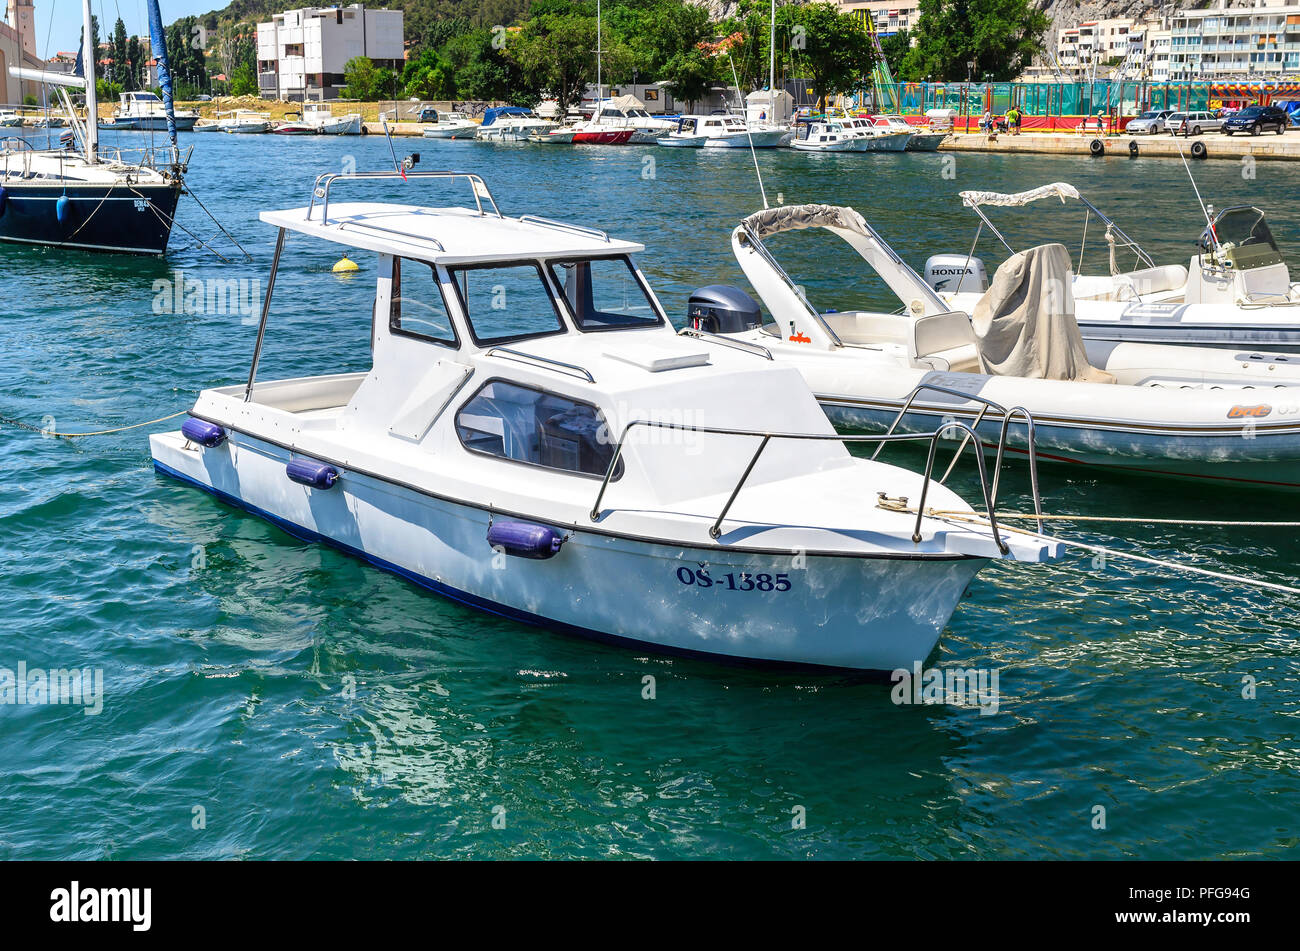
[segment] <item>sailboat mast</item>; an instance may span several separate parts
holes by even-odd
[[[92,33],[92,23],[91,0],[83,0],[83,70],[86,80],[85,99],[86,105],[85,156],[87,163],[94,164],[98,162],[98,138],[97,93],[95,81],[97,58],[97,51]]]
[[[774,116],[775,108],[775,102],[774,98],[775,90],[775,17],[776,1],[772,0],[771,5],[769,49],[769,94],[770,110]]]
[[[601,55],[602,51],[601,44],[601,5],[600,0],[597,0],[597,105],[598,109],[603,96],[601,78]]]

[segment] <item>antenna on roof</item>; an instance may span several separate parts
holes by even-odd
[[[420,160],[420,153],[411,153],[401,160],[397,158],[390,131],[385,117],[381,112],[380,119],[390,150],[396,171],[400,174],[403,180],[407,180],[406,172],[414,167]]]
[[[1219,242],[1212,218],[1203,200],[1176,134],[1173,138],[1201,209],[1207,223],[1207,230],[1217,249]],[[1190,115],[1186,115],[1183,120],[1184,128],[1190,120]]]

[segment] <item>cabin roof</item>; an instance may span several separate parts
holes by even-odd
[[[438,264],[457,264],[555,257],[638,253],[645,248],[641,244],[609,238],[598,232],[575,225],[539,219],[500,217],[490,211],[482,214],[472,208],[450,207],[439,208],[374,202],[331,202],[328,207],[328,221],[323,220],[323,205],[318,201],[309,214],[306,207],[260,213],[260,219],[267,224],[335,243],[366,250],[412,256]]]

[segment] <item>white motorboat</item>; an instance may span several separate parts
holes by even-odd
[[[0,110],[0,127],[21,127],[23,123],[23,118],[21,114],[12,110]]]
[[[682,148],[702,148],[710,136],[700,131],[698,117],[690,116],[678,118],[675,129],[657,139],[656,144],[667,147]]]
[[[705,115],[690,114],[680,117],[678,131],[668,133],[667,138],[703,136],[703,141],[699,147],[710,148],[750,148],[778,148],[790,134],[788,130],[775,126],[759,125],[749,126],[738,116],[727,114],[717,114]],[[685,143],[665,142],[670,145]]]
[[[497,142],[527,142],[534,134],[547,132],[559,128],[559,123],[538,118],[532,110],[520,107],[507,106],[487,109],[481,124],[476,130],[475,135],[478,140]]]
[[[167,114],[162,99],[153,92],[143,91],[121,92],[119,105],[114,108],[112,119],[100,121],[100,128],[108,130],[167,131]],[[181,110],[173,109],[175,128],[179,131],[192,131],[200,116],[196,110]]]
[[[322,101],[308,101],[303,104],[302,122],[313,129],[314,134],[323,135],[362,135],[362,116],[359,112],[335,113],[330,103]]]
[[[948,137],[948,132],[936,132],[922,126],[911,125],[902,115],[890,114],[872,115],[871,122],[876,129],[888,132],[905,132],[911,135],[906,147],[907,151],[921,151],[926,152],[937,151],[942,142]]]
[[[858,152],[867,151],[870,142],[868,138],[855,134],[838,121],[831,119],[806,119],[797,121],[793,137],[789,144],[794,150],[816,152]]]
[[[258,112],[250,110],[237,110],[217,114],[219,131],[231,134],[261,134],[269,132],[272,127],[271,116],[269,112]]]
[[[1032,413],[1038,448],[1045,459],[1256,488],[1300,489],[1300,359],[1274,353],[1082,340],[1073,321],[1068,252],[1058,243],[1009,258],[970,314],[956,310],[898,256],[856,211],[846,207],[802,204],[751,214],[732,234],[732,247],[743,271],[772,315],[762,328],[757,306],[718,306],[700,326],[769,352],[775,362],[797,366],[837,426],[866,430],[925,429],[947,418],[976,424],[987,442],[995,442],[1002,426],[1009,426],[1012,447],[1028,448],[1030,427],[1018,418],[1017,407]],[[892,314],[869,308],[824,313],[811,304],[762,243],[772,235],[804,228],[822,228],[843,239],[885,283],[903,306]]]
[[[915,134],[911,129],[897,129],[885,127],[877,127],[868,117],[854,116],[845,116],[839,120],[846,129],[864,138],[867,142],[867,151],[899,152],[906,151]]]
[[[1068,183],[1059,182],[1021,193],[961,192],[963,204],[979,215],[981,232],[985,227],[1009,253],[1015,250],[985,212],[985,207],[1018,207],[1049,199],[1077,202],[1086,210],[1079,258],[1086,247],[1089,221],[1094,217],[1094,247],[1105,248],[1110,274],[1075,273],[1072,282],[1077,321],[1086,340],[1263,349],[1300,354],[1300,284],[1291,281],[1288,268],[1261,209],[1244,204],[1209,213],[1210,219],[1188,264],[1160,265],[1116,224]],[[968,310],[986,285],[984,261],[968,253],[935,256],[932,260],[942,272],[931,280],[954,309]],[[965,275],[960,287],[949,279],[956,268]],[[1123,270],[1130,255],[1134,270]]]
[[[621,140],[629,144],[656,144],[661,138],[677,129],[677,121],[651,115],[641,100],[631,94],[598,100],[585,128],[589,133],[605,132],[618,133],[631,129],[631,135]]]
[[[438,139],[455,139],[474,138],[479,125],[463,114],[458,112],[442,112],[436,114],[436,120],[431,126],[427,126],[422,133],[423,137]]]
[[[1060,545],[999,527],[986,506],[979,514],[946,487],[907,470],[851,456],[795,370],[767,360],[762,350],[717,337],[676,335],[632,257],[643,247],[593,230],[533,216],[503,217],[481,177],[465,173],[407,172],[411,183],[467,181],[473,190],[469,208],[337,202],[331,192],[347,181],[398,178],[389,172],[320,176],[308,206],[260,214],[279,234],[248,382],[202,391],[181,430],[150,437],[154,467],[305,538],[322,540],[462,603],[520,621],[652,650],[767,663],[890,671],[926,658],[976,572],[990,560],[1035,562],[1055,556]],[[369,370],[271,381],[257,379],[276,272],[289,233],[374,253],[378,277],[371,325],[355,344],[373,362]],[[955,520],[899,511],[902,496],[963,514]]]

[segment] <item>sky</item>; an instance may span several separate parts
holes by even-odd
[[[59,51],[75,51],[80,35],[82,20],[82,0],[35,0],[36,43],[38,54],[45,58]],[[123,20],[128,35],[148,35],[148,15],[145,0],[91,0],[92,12],[99,22],[101,41],[108,38],[118,17]],[[160,7],[164,25],[184,16],[204,13],[224,7],[226,0],[160,0]],[[7,8],[7,0],[0,0],[0,17]]]

